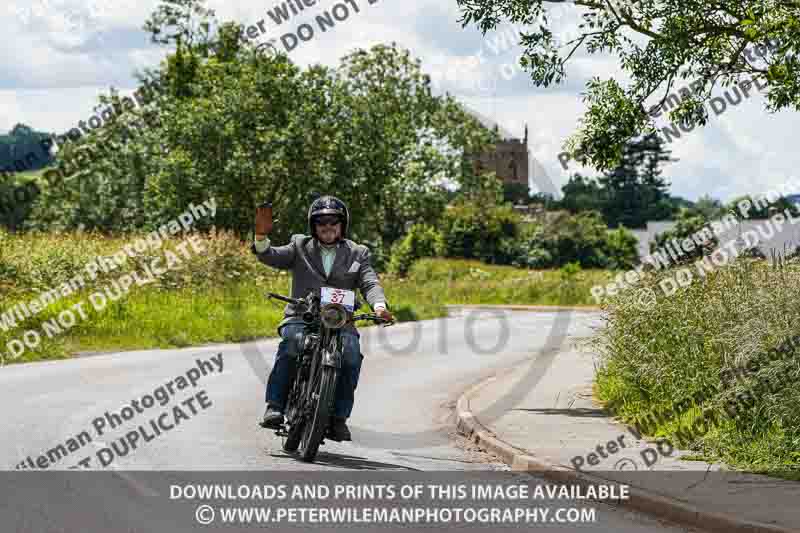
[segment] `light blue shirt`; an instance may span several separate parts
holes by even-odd
[[[329,276],[336,256],[336,246],[330,246],[320,243],[321,253],[322,257],[322,261],[326,276]]]

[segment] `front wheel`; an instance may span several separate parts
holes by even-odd
[[[296,382],[292,390],[290,391],[287,412],[287,417],[289,428],[286,438],[283,444],[283,450],[290,453],[296,452],[299,446],[307,422],[306,417],[302,414],[303,408],[303,401],[304,395],[296,391],[304,391],[308,383],[302,380],[301,376],[296,376]]]
[[[297,424],[291,425],[286,438],[283,444],[283,450],[292,453],[298,449],[303,432],[303,428],[307,425],[301,422]]]
[[[327,428],[330,414],[333,406],[338,371],[335,367],[323,366],[318,390],[316,392],[317,396],[312,417],[304,425],[301,446],[301,457],[304,462],[314,462],[320,443]]]

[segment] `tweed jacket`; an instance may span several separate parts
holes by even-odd
[[[310,290],[325,286],[356,291],[360,291],[367,303],[372,307],[379,302],[386,302],[387,310],[389,306],[377,275],[370,262],[371,255],[369,249],[348,239],[341,239],[336,248],[336,256],[329,275],[325,275],[320,247],[317,240],[308,235],[296,234],[291,237],[289,244],[282,246],[271,246],[261,254],[256,251],[254,243],[250,248],[259,261],[274,268],[292,271],[291,298],[304,298]],[[288,303],[284,310],[284,318],[277,328],[291,322],[302,322],[302,319],[290,316],[296,313],[295,306]],[[352,331],[357,333],[356,328],[351,325]]]

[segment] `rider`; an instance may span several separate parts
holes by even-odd
[[[310,205],[307,218],[309,235],[293,235],[288,245],[276,247],[271,245],[267,235],[272,229],[271,209],[261,220],[257,214],[253,252],[261,262],[272,267],[292,271],[292,298],[304,298],[310,289],[318,289],[323,286],[353,290],[358,289],[379,317],[391,321],[393,316],[388,309],[383,289],[371,264],[369,249],[346,238],[350,220],[349,210],[341,200],[333,196],[321,196]],[[291,377],[290,360],[298,354],[304,325],[301,318],[289,316],[296,313],[293,304],[286,304],[284,319],[277,328],[282,340],[279,344],[274,364],[267,384],[266,395],[267,408],[260,423],[261,427],[277,429],[281,427]],[[340,441],[350,441],[351,437],[346,421],[351,414],[363,356],[360,351],[359,332],[351,323],[342,330],[343,348],[343,364],[336,389],[334,414],[328,437]]]

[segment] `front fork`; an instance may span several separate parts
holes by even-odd
[[[313,412],[313,403],[302,401],[306,396],[308,387],[313,383],[312,372],[315,355],[320,352],[322,358],[317,366],[317,374],[321,373],[322,366],[330,366],[340,370],[342,366],[342,339],[339,331],[333,332],[328,331],[321,334],[315,333],[310,333],[303,336],[298,356],[292,363],[295,368],[294,377],[288,398],[286,420],[289,425],[299,418],[309,415]],[[285,429],[277,431],[278,436],[286,434]],[[305,409],[305,413],[300,412]]]
[[[322,351],[322,366],[329,366],[340,370],[342,366],[342,348],[343,350],[341,333],[337,331],[334,333],[330,333],[331,337],[327,345]]]

